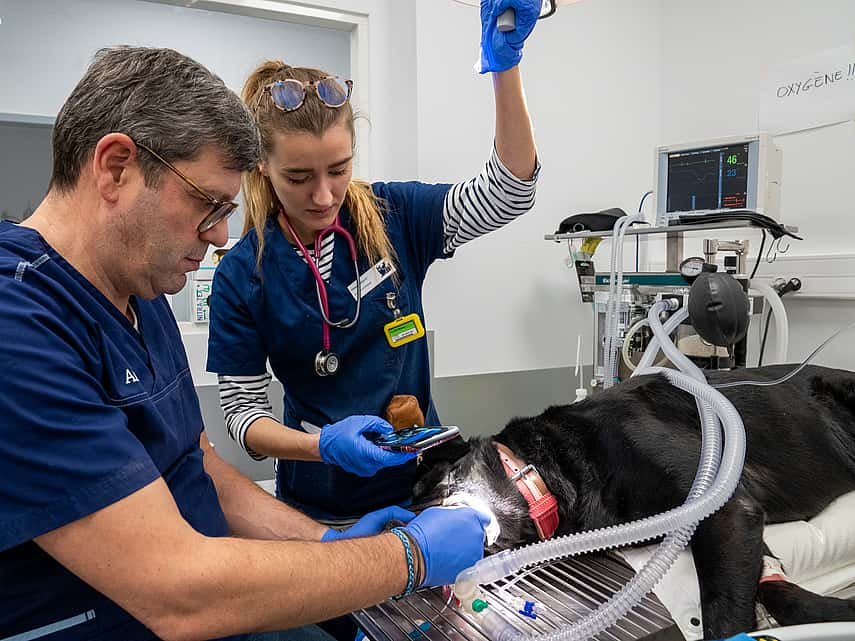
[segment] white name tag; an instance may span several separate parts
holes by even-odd
[[[361,293],[362,298],[397,271],[394,264],[382,259],[359,277]],[[348,290],[356,301],[357,296],[357,284],[355,280],[348,286]]]

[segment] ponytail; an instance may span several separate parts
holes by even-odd
[[[345,198],[345,204],[350,212],[357,234],[357,241],[362,252],[366,254],[370,266],[382,259],[391,264],[395,258],[394,250],[390,242],[386,231],[383,213],[387,204],[375,195],[368,182],[353,179],[348,186]]]

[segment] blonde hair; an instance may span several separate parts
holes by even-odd
[[[274,132],[306,132],[319,137],[331,127],[344,122],[355,141],[354,114],[349,101],[340,108],[331,108],[323,104],[314,92],[308,91],[303,105],[296,110],[284,112],[275,107],[265,88],[275,81],[293,79],[303,82],[320,79],[331,75],[316,69],[290,66],[279,60],[270,60],[259,65],[247,79],[242,90],[242,99],[253,115],[260,133],[262,160],[272,152]],[[343,204],[349,211],[357,233],[356,241],[360,251],[366,255],[371,265],[382,259],[391,262],[395,256],[385,226],[383,214],[385,203],[375,195],[368,182],[352,179],[347,188]],[[242,184],[246,213],[243,234],[255,228],[258,241],[257,261],[260,266],[264,245],[264,229],[269,220],[275,221],[282,206],[268,177],[257,166],[243,175]]]

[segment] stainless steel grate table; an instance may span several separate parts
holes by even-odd
[[[581,557],[572,557],[536,566],[507,579],[485,586],[490,606],[527,636],[553,631],[563,625],[577,621],[613,596],[634,574],[634,570],[615,555],[589,555]],[[389,601],[353,614],[362,629],[372,641],[489,641],[476,623],[458,610],[446,604],[439,588],[420,591],[399,601]],[[611,628],[593,637],[598,641],[683,641],[683,637],[664,606],[651,593],[638,606]],[[519,613],[519,599],[537,602],[539,610],[536,621]]]

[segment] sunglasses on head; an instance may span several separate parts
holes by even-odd
[[[141,143],[135,142],[138,147],[145,150],[174,173],[211,205],[211,210],[197,227],[198,233],[203,233],[211,229],[223,220],[229,217],[239,206],[238,202],[230,201],[220,201],[212,196],[200,187],[172,164],[149,147]]]
[[[340,108],[349,101],[353,86],[353,80],[343,80],[336,76],[328,76],[318,80],[302,81],[294,79],[278,80],[266,86],[263,91],[270,96],[276,108],[285,112],[293,111],[299,108],[304,104],[307,91],[313,90],[324,105],[331,108]]]

